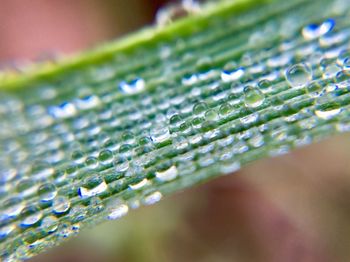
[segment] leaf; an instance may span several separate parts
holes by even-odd
[[[22,74],[7,72],[1,73],[0,92],[0,202],[0,254],[4,261],[22,260],[33,256],[75,235],[82,229],[110,219],[118,219],[139,206],[154,204],[164,196],[218,176],[232,173],[244,165],[257,159],[284,154],[294,148],[304,146],[337,133],[349,131],[349,53],[348,49],[350,35],[348,15],[350,8],[348,1],[321,0],[317,1],[259,1],[247,0],[205,5],[201,12],[165,26],[146,29],[119,41],[53,64],[35,65]]]

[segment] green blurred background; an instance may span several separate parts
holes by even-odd
[[[288,155],[256,162],[236,173],[166,198],[157,205],[133,211],[126,217],[118,221],[109,222],[82,233],[76,238],[31,260],[33,261],[77,261],[124,261],[128,262],[169,261],[270,261],[274,262],[305,261],[350,261],[350,144],[349,135],[342,135],[314,145],[297,150]],[[111,40],[143,26],[152,24],[157,9],[167,1],[163,0],[56,0],[35,0],[31,1],[13,0],[0,0],[0,64],[4,66],[49,58],[61,54],[69,54]]]

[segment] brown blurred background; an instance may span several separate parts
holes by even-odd
[[[123,261],[127,262],[188,261],[220,262],[227,261],[270,261],[274,262],[305,261],[350,261],[350,144],[349,135],[342,135],[296,151],[286,156],[259,161],[233,174],[164,199],[160,204],[134,211],[121,221],[109,222],[84,232],[77,238],[31,260],[33,261],[85,261]],[[159,0],[34,0],[30,1],[16,0],[0,0],[0,65],[28,59],[33,60],[41,59],[56,53],[71,53],[115,38],[152,22],[157,9],[167,1]]]

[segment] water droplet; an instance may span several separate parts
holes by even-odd
[[[46,233],[51,233],[57,230],[58,226],[59,223],[57,218],[54,216],[51,215],[49,216],[44,217],[41,223],[40,228]]]
[[[83,152],[81,151],[74,151],[72,154],[72,160],[77,164],[82,164],[85,160],[85,156]]]
[[[144,179],[139,182],[135,184],[129,185],[129,188],[132,190],[138,190],[144,187],[149,184],[149,182],[147,178]]]
[[[302,29],[302,33],[303,37],[307,40],[312,40],[316,38],[318,38],[330,32],[334,28],[335,24],[335,20],[333,19],[327,19],[322,23],[318,25],[319,24],[311,24],[306,26]]]
[[[128,160],[124,158],[119,158],[121,159],[117,159],[114,163],[114,167],[117,172],[122,172],[120,173],[126,172],[129,168],[129,162]]]
[[[170,132],[167,126],[159,124],[159,125],[156,126],[152,128],[150,132],[150,136],[153,142],[156,143],[161,143],[170,139]]]
[[[41,202],[45,202],[50,201],[56,197],[57,193],[57,191],[55,185],[51,183],[47,183],[42,185],[38,188],[38,193]]]
[[[199,116],[203,116],[208,109],[208,107],[206,103],[204,102],[200,102],[198,103],[193,106],[193,111],[192,109],[193,114]]]
[[[125,204],[116,204],[116,205],[109,207],[109,213],[107,217],[108,220],[115,220],[120,218],[124,216],[128,213],[129,209],[129,207]]]
[[[21,222],[21,226],[24,227],[28,227],[33,225],[37,223],[42,217],[42,211],[38,208],[34,206],[27,206],[29,207],[25,207],[21,212],[21,216],[24,217],[22,221]]]
[[[253,123],[257,121],[259,117],[259,115],[256,111],[255,113],[250,114],[244,117],[240,118],[241,123],[244,124],[249,124]]]
[[[342,110],[341,106],[337,101],[336,103],[335,98],[333,94],[325,94],[317,98],[316,102],[315,111],[315,115],[322,119],[328,120],[337,116]]]
[[[321,61],[321,66],[323,73],[322,75],[323,79],[327,79],[334,78],[338,73],[341,69],[335,64],[331,62],[329,62],[325,60]]]
[[[159,171],[158,170],[155,174],[157,179],[162,182],[166,181],[170,181],[175,179],[177,177],[178,173],[177,167],[174,165],[169,168],[165,170]]]
[[[146,86],[146,85],[145,81],[141,78],[137,78],[128,83],[124,81],[119,84],[119,87],[122,92],[128,94],[133,94],[138,93],[144,90]]]
[[[200,6],[197,1],[193,0],[182,0],[180,3],[176,4],[170,4],[158,10],[157,14],[156,15],[156,24],[161,27],[163,27],[182,17],[184,17],[191,13],[195,13],[199,11],[200,10]]]
[[[233,106],[228,103],[225,103],[221,105],[219,109],[219,112],[221,116],[226,116],[230,114],[233,110]]]
[[[205,115],[205,119],[209,121],[217,121],[219,118],[219,116],[217,112],[215,111],[217,110],[211,109],[207,111],[206,111]]]
[[[252,86],[248,86],[244,88],[244,102],[247,107],[255,108],[261,106],[263,103],[265,99],[265,97],[264,95],[259,89]]]
[[[96,159],[98,158],[93,157],[89,157],[85,160],[85,164],[87,168],[92,170],[97,168],[99,164],[98,160]]]
[[[87,178],[85,182],[84,180],[84,186],[80,187],[78,190],[79,196],[82,198],[86,198],[98,195],[106,191],[108,187],[106,183],[102,177],[98,175],[94,175]]]
[[[223,82],[232,82],[238,80],[243,77],[245,73],[245,69],[242,67],[232,70],[223,70],[221,73],[221,78]]]
[[[69,102],[65,102],[58,106],[52,106],[48,108],[48,113],[53,117],[59,119],[69,118],[77,114],[77,110],[74,104]]]
[[[272,86],[272,82],[266,79],[263,79],[259,81],[258,84],[259,89],[264,93],[272,92],[271,91],[271,89],[273,85]]]
[[[162,197],[162,196],[161,192],[157,191],[155,192],[154,192],[145,196],[142,201],[143,204],[146,205],[151,205],[156,203],[160,201]]]
[[[86,96],[80,99],[78,99],[76,100],[76,104],[78,109],[83,110],[91,109],[99,105],[100,104],[100,100],[97,96],[93,95],[88,95],[90,96]]]
[[[69,198],[68,198],[64,196],[57,196],[54,200],[52,206],[53,212],[57,214],[61,214],[67,212],[69,209],[71,204]]]
[[[23,203],[21,198],[17,197],[13,197],[6,200],[3,204],[3,205],[4,210],[1,211],[1,217],[0,215],[1,220],[5,220],[18,216],[21,211],[22,211],[24,207],[24,203]]]
[[[99,154],[98,159],[102,165],[107,165],[113,162],[113,157],[114,159],[112,151],[105,149],[106,150],[102,150]]]
[[[291,87],[298,88],[302,87],[306,85],[310,82],[311,82],[313,77],[312,73],[312,69],[307,65],[302,63],[300,64],[296,64],[290,67],[286,70],[285,75],[287,81]]]
[[[195,74],[187,74],[183,76],[182,80],[182,84],[188,86],[192,85],[198,82],[199,80],[197,75]]]
[[[86,208],[84,205],[78,204],[72,207],[69,212],[69,216],[71,223],[75,224],[76,223],[81,221],[85,219],[87,213]]]
[[[37,189],[37,185],[34,180],[33,180],[29,178],[24,178],[17,183],[16,187],[16,191],[23,197],[25,197],[33,194]]]
[[[16,226],[12,224],[13,225],[7,225],[0,228],[0,240],[2,240],[9,236],[16,228]]]
[[[320,95],[323,89],[323,86],[319,83],[315,81],[313,82],[312,82],[306,86],[306,90],[310,96],[314,98],[315,97],[321,96]]]

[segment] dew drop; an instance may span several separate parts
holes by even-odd
[[[60,119],[69,118],[77,114],[77,110],[74,104],[69,102],[65,102],[58,106],[52,106],[48,108],[48,113],[53,117],[57,119]]]
[[[76,104],[78,109],[83,110],[91,109],[98,106],[100,104],[100,100],[97,96],[93,95],[88,95],[90,96],[86,96],[80,99],[77,99]]]
[[[205,119],[209,121],[217,121],[219,118],[219,116],[217,112],[215,111],[217,110],[212,109],[208,109],[210,110],[206,111],[205,115]]]
[[[204,102],[200,102],[198,103],[193,106],[193,111],[192,109],[193,114],[199,116],[203,116],[208,108],[207,104]]]
[[[233,110],[233,106],[232,105],[228,103],[225,103],[221,105],[219,109],[219,114],[222,116],[226,116],[230,114]]]
[[[139,182],[135,184],[129,185],[129,188],[132,190],[138,190],[144,187],[149,184],[149,182],[147,178],[144,179]]]
[[[53,212],[57,214],[61,214],[67,212],[69,209],[71,204],[69,198],[68,198],[64,196],[57,196],[54,200],[52,206]]]
[[[85,160],[85,164],[88,169],[92,170],[97,168],[99,164],[98,160],[96,159],[98,158],[93,157],[89,157]]]
[[[41,222],[40,229],[44,231],[43,232],[47,233],[51,233],[57,230],[58,226],[59,223],[57,218],[55,216],[49,215],[51,216],[46,216]]]
[[[156,126],[150,130],[150,136],[153,142],[156,143],[161,143],[170,139],[170,132],[167,126],[165,125],[159,125],[157,126]]]
[[[311,82],[313,77],[312,70],[308,65],[301,63],[300,64],[296,64],[290,67],[286,70],[285,75],[287,81],[291,87],[295,88],[299,88],[304,86]]]
[[[72,160],[77,164],[82,164],[85,160],[85,156],[83,152],[81,151],[74,151],[72,154]]]
[[[84,181],[84,186],[81,186],[78,190],[79,196],[82,198],[86,198],[94,196],[101,194],[106,191],[108,187],[106,183],[102,177],[98,175],[94,175],[86,179],[86,181]]]
[[[46,202],[50,201],[56,197],[57,193],[57,191],[55,185],[51,183],[47,183],[42,185],[38,188],[38,193],[41,202]]]
[[[21,222],[21,226],[24,227],[28,227],[33,225],[37,223],[42,217],[42,211],[38,208],[34,206],[28,206],[23,209],[21,213],[21,216],[24,217],[22,221]]]
[[[232,82],[238,80],[243,77],[245,73],[245,69],[243,67],[239,67],[239,68],[232,70],[223,70],[221,73],[221,77],[222,81],[226,83],[227,82]]]
[[[106,149],[104,150],[103,150],[99,153],[98,158],[99,162],[103,165],[107,165],[113,162],[113,157],[114,159],[112,151]]]
[[[155,173],[157,180],[161,181],[162,182],[174,180],[178,175],[178,171],[176,166],[174,165],[169,168],[165,170],[155,172]]]
[[[334,28],[335,24],[335,20],[333,19],[328,19],[326,20],[320,24],[310,24],[306,26],[302,29],[302,33],[303,37],[307,40],[312,40],[320,37],[330,32]]]
[[[109,213],[107,217],[108,220],[115,220],[120,218],[124,216],[128,213],[129,209],[129,207],[125,204],[116,204],[116,205],[109,208]]]
[[[124,82],[119,83],[119,87],[122,92],[128,94],[133,94],[138,93],[144,90],[146,85],[145,81],[141,78],[137,78],[129,82],[122,81]]]
[[[142,200],[142,203],[145,205],[151,205],[156,203],[160,201],[162,197],[162,196],[161,192],[157,191],[155,192],[154,192],[145,196]]]
[[[244,88],[244,102],[247,107],[254,108],[261,106],[264,103],[265,97],[264,95],[259,89],[252,86],[248,86]]]
[[[0,228],[0,241],[4,239],[10,235],[16,228],[16,226],[12,224],[13,225],[7,225]]]
[[[315,115],[320,118],[326,120],[332,119],[333,118],[337,116],[342,110],[341,105],[337,102],[334,100],[336,99],[333,94],[327,94],[327,93],[323,95],[316,99],[315,111]]]
[[[127,159],[123,158],[119,159],[117,159],[114,163],[114,167],[116,171],[121,173],[126,172],[129,168],[129,161]]]

